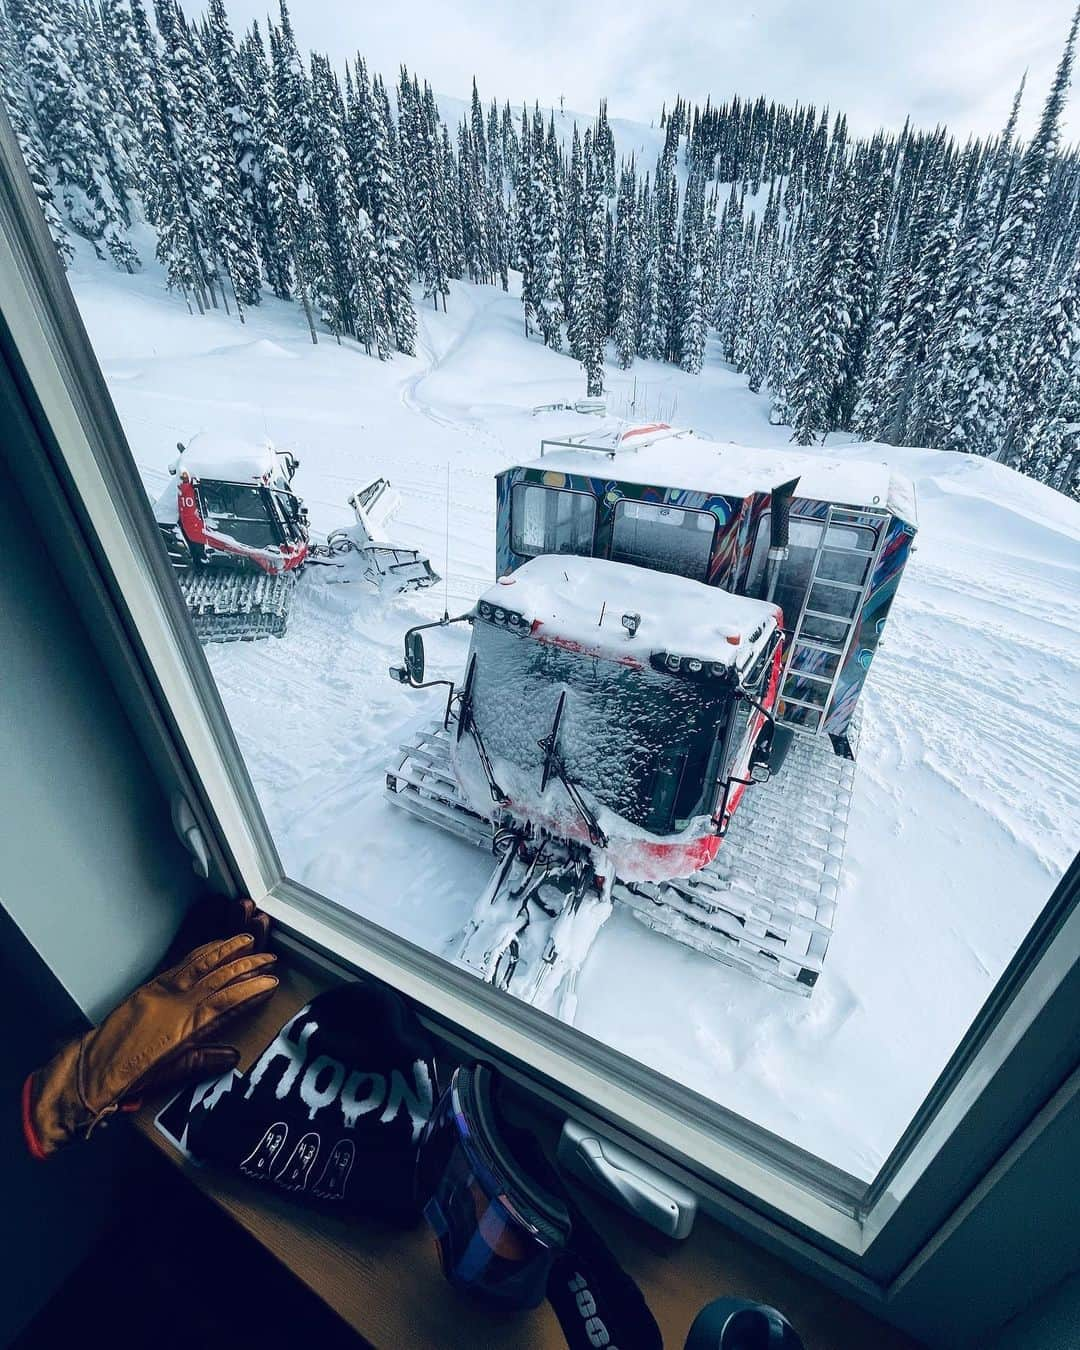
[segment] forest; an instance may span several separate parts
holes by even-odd
[[[301,54],[285,0],[275,21],[236,35],[221,0],[192,22],[174,0],[0,0],[0,80],[5,108],[61,260],[68,262],[74,233],[122,271],[141,266],[131,227],[145,220],[154,230],[158,261],[193,315],[221,307],[240,318],[268,292],[302,306],[312,336],[350,337],[379,360],[414,351],[414,294],[445,308],[452,279],[510,287],[510,272],[519,273],[524,331],[582,363],[588,395],[603,394],[605,361],[662,360],[698,373],[714,336],[720,356],[771,398],[773,419],[805,446],[834,433],[992,457],[1080,499],[1080,153],[1062,143],[1062,117],[1072,72],[1078,17],[1074,17],[1034,133],[1025,144],[1016,135],[1023,80],[999,136],[961,142],[943,126],[850,135],[843,112],[736,97],[702,106],[677,98],[660,112],[664,147],[653,165],[618,156],[605,101],[585,131],[536,105],[484,104],[474,82],[470,107],[455,128],[446,123],[431,85],[402,68],[393,89],[358,56],[339,71],[324,53]]]

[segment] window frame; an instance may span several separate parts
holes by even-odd
[[[868,1186],[792,1144],[482,982],[287,878],[203,654],[192,632],[155,521],[99,368],[40,213],[8,123],[0,110],[0,395],[12,408],[9,469],[49,527],[44,543],[86,602],[92,631],[156,765],[188,798],[209,845],[220,888],[253,897],[278,923],[280,941],[341,970],[368,972],[414,1000],[433,1028],[503,1065],[560,1110],[574,1113],[690,1183],[711,1211],[866,1299],[887,1302],[903,1291],[944,1242],[965,1205],[1022,1154],[1076,1076],[1075,998],[1080,987],[1080,864],[1073,862],[874,1181]]]
[[[510,551],[520,557],[531,558],[543,556],[595,556],[596,540],[599,513],[597,498],[592,494],[569,488],[558,488],[526,479],[522,479],[512,484],[510,495]],[[541,550],[534,552],[520,549],[515,545],[518,538],[516,497],[519,490],[524,488],[543,492],[560,494],[582,498],[591,504],[592,516],[588,553],[552,553]]]
[[[647,507],[658,511],[669,510],[709,518],[711,525],[707,552],[702,575],[690,577],[684,572],[669,573],[707,584],[712,560],[715,548],[719,523],[714,512],[706,509],[682,506],[671,503],[648,502],[625,496],[619,498],[614,504],[611,520],[611,535],[608,550],[608,558],[613,561],[626,561],[615,557],[616,543],[616,534],[621,510],[624,506]],[[644,566],[640,563],[630,563],[629,565]]]

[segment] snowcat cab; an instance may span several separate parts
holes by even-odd
[[[817,979],[831,930],[852,784],[853,713],[914,535],[914,494],[883,465],[713,444],[659,425],[542,443],[540,460],[498,475],[497,582],[465,616],[473,631],[464,684],[451,689],[442,726],[406,745],[386,783],[396,803],[502,855],[495,879],[478,903],[459,958],[505,987],[525,960],[527,997],[533,997],[546,971],[584,950],[572,921],[598,927],[604,915],[586,897],[621,903],[649,926],[783,988],[809,993]],[[390,672],[403,683],[424,686],[423,625],[407,634],[405,665]]]
[[[301,567],[308,555],[307,509],[291,487],[299,461],[291,452],[274,448],[268,443],[261,446],[237,445],[199,434],[180,450],[169,471],[176,479],[159,500],[154,511],[176,570],[207,566],[238,567],[275,575]]]
[[[631,564],[540,555],[488,591],[476,606],[466,679],[455,707],[453,763],[470,800],[488,801],[508,820],[549,835],[603,849],[619,875],[655,881],[695,871],[711,859],[752,772],[766,777],[782,643],[775,605],[729,597],[718,607],[716,595],[697,581],[659,573],[647,575]]]

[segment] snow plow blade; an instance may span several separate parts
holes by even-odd
[[[827,742],[797,735],[789,751],[782,775],[747,792],[714,863],[690,877],[658,884],[614,879],[609,897],[650,928],[779,989],[808,997],[820,974],[832,929],[854,778],[854,763],[835,756]],[[539,935],[554,922],[536,894],[522,915],[520,866],[504,855],[492,886],[479,900],[471,922],[471,936],[451,954],[489,980],[531,1001],[546,946]],[[448,732],[439,724],[400,746],[396,766],[386,773],[386,787],[394,803],[413,814],[487,850],[511,832],[467,806],[454,779]],[[572,995],[574,972],[586,958],[583,934],[564,931],[557,949],[561,970],[546,980],[545,1008],[554,989]],[[580,913],[584,884],[566,910]],[[598,910],[582,925],[591,929]],[[548,864],[554,844],[548,841]]]
[[[358,555],[362,578],[387,594],[428,587],[440,581],[427,558],[417,550],[398,547],[387,538],[386,525],[400,505],[400,498],[388,479],[379,478],[351,495],[348,500],[356,518],[354,525],[333,531],[326,539],[325,551],[331,555]]]
[[[440,579],[432,568],[428,559],[415,550],[400,549],[387,546],[369,546],[362,551],[366,578],[386,594],[393,594],[412,589],[422,589],[437,583]]]
[[[251,641],[284,635],[296,577],[293,571],[274,575],[238,571],[230,573],[189,571],[178,575],[178,582],[190,615],[196,636],[201,643]]]

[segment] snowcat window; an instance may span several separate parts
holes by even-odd
[[[203,482],[199,487],[204,516],[209,526],[245,545],[253,547],[268,547],[279,543],[278,533],[268,504],[260,488],[239,484]]]
[[[733,699],[729,687],[674,678],[648,667],[632,667],[509,632],[482,621],[475,625],[473,640],[476,658],[472,711],[504,787],[516,780],[530,791],[538,791],[544,753],[538,743],[551,726],[560,694],[568,692],[558,741],[569,777],[605,806],[652,834],[667,834],[684,828],[693,817],[712,813],[715,790],[715,758]],[[499,761],[509,762],[509,772],[503,776]]]
[[[514,552],[526,556],[546,554],[571,554],[587,556],[592,555],[596,520],[596,500],[583,493],[519,482],[513,487],[511,513],[511,545]]]
[[[612,560],[636,565],[701,581],[706,582],[716,528],[716,520],[713,513],[645,502],[621,500],[615,506],[611,553]]]
[[[827,541],[829,552],[823,552],[818,571],[818,582],[810,607],[826,614],[836,614],[842,618],[849,618],[858,600],[857,592],[819,584],[827,580],[840,582],[847,586],[862,586],[866,579],[876,541],[875,531],[869,527],[834,525],[829,528]],[[783,611],[785,626],[789,631],[795,627],[805,599],[825,523],[797,516],[790,519],[788,557],[782,564],[774,599]],[[760,549],[762,560],[768,547],[769,518],[766,514],[760,523],[754,552],[755,564]],[[817,634],[823,641],[831,640],[826,630]],[[751,577],[751,593],[758,593]],[[842,624],[837,626],[837,632],[846,631]]]
[[[292,494],[276,490],[273,494],[278,510],[284,522],[287,535],[291,540],[296,541],[302,537],[299,520],[298,501]]]

